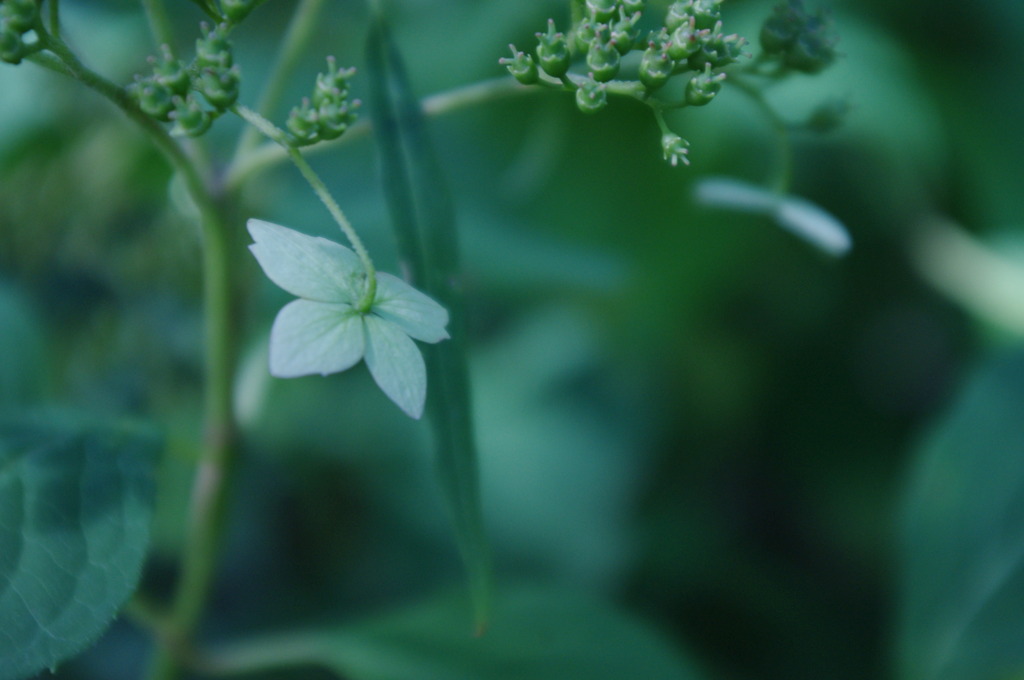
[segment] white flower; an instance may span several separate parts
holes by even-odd
[[[412,418],[419,418],[422,414],[426,393],[426,370],[422,356],[413,339],[433,343],[447,339],[448,313],[441,305],[396,277],[378,272],[376,293],[371,308],[364,313],[355,308],[364,295],[366,274],[357,254],[340,244],[320,237],[312,237],[282,226],[251,218],[246,225],[254,241],[250,248],[266,275],[279,287],[298,297],[280,310],[271,329],[269,365],[272,376],[286,378],[317,374],[326,375],[346,370],[364,359],[376,383],[389,398]]]

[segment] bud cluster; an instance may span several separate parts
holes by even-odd
[[[536,34],[538,44],[532,54],[510,45],[511,56],[498,60],[520,84],[536,84],[575,92],[575,105],[584,113],[595,113],[607,106],[610,95],[629,96],[649,104],[662,130],[662,153],[671,164],[687,163],[688,142],[668,129],[664,111],[709,104],[722,89],[727,67],[750,55],[743,50],[748,41],[735,33],[725,34],[720,10],[724,0],[676,0],[669,2],[659,26],[643,35],[640,26],[647,4],[646,0],[574,0],[574,22],[570,30],[558,31],[554,20],[549,18],[546,32]],[[765,53],[743,70],[746,74],[777,78],[793,71],[816,73],[836,59],[835,38],[823,13],[810,14],[804,10],[803,0],[783,0],[763,26],[760,38]],[[760,67],[779,61],[782,67],[768,73]],[[824,111],[815,126],[824,128],[830,124]],[[748,91],[754,86],[744,83]]]
[[[811,14],[804,7],[802,0],[788,0],[788,3],[778,5],[763,26],[760,35],[760,42],[765,54],[777,58],[785,67],[806,73],[817,73],[833,63],[837,55],[835,47],[838,39],[832,30],[831,23],[822,11]]]
[[[294,146],[304,146],[340,137],[355,121],[357,117],[356,111],[362,103],[358,100],[349,101],[349,81],[356,72],[354,68],[343,69],[338,67],[334,57],[327,58],[327,70],[318,74],[312,96],[302,98],[301,105],[293,108],[286,123],[289,140]]]
[[[0,5],[0,61],[16,64],[37,49],[37,42],[26,42],[26,36],[33,28],[38,18],[38,4],[36,0],[1,0]]]
[[[724,34],[720,8],[723,0],[678,0],[670,4],[659,27],[643,36],[640,26],[647,0],[575,0],[581,4],[581,16],[570,31],[558,31],[553,19],[549,20],[546,32],[537,34],[537,46],[533,55],[510,46],[512,55],[499,61],[520,83],[553,85],[574,91],[577,108],[586,113],[595,113],[607,106],[609,94],[625,94],[646,100],[678,76],[684,77],[680,100],[668,104],[673,107],[706,105],[714,98],[726,76],[722,69],[745,56],[742,48],[747,42],[737,34]],[[685,159],[685,139],[665,141],[666,157],[675,163]],[[580,63],[580,73],[573,73],[573,66]],[[627,60],[635,52],[637,59]]]
[[[240,75],[239,67],[234,64],[232,46],[227,37],[228,28],[225,24],[212,29],[203,23],[203,34],[196,42],[196,56],[191,66],[175,58],[167,46],[163,46],[161,58],[149,57],[152,73],[144,77],[138,75],[130,90],[144,112],[161,121],[174,123],[173,134],[199,136],[208,130],[213,120],[234,105],[239,95]],[[202,102],[196,95],[202,95]]]
[[[534,56],[511,46],[512,57],[499,60],[516,79],[525,84],[537,83],[545,75],[577,91],[577,102],[582,111],[595,112],[605,105],[606,99],[596,84],[607,83],[619,78],[626,57],[633,51],[642,54],[635,76],[624,81],[637,83],[637,91],[647,95],[661,88],[677,75],[692,73],[693,89],[700,92],[700,96],[687,96],[686,104],[701,105],[710,101],[724,76],[720,69],[738,60],[746,41],[735,34],[723,34],[720,13],[721,0],[679,0],[670,4],[661,27],[642,38],[639,24],[646,5],[645,0],[585,0],[583,16],[568,34],[558,31],[553,20],[549,20],[546,33],[537,33],[538,44]],[[585,74],[569,74],[576,57],[582,57]]]

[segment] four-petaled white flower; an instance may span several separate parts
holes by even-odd
[[[357,255],[347,247],[324,238],[309,236],[288,228],[251,218],[246,225],[254,241],[250,248],[266,275],[279,287],[298,297],[280,310],[271,329],[269,359],[270,373],[276,377],[286,378],[317,374],[326,375],[346,370],[364,359],[376,383],[389,398],[412,418],[419,418],[422,414],[426,393],[426,372],[423,358],[413,339],[434,344],[447,338],[448,313],[441,305],[395,276],[384,273],[376,273],[376,293],[369,311],[362,312],[357,308],[366,290],[366,272]]]

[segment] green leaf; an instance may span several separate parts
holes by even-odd
[[[120,607],[136,587],[147,545],[153,506],[153,469],[159,440],[149,431],[134,427],[95,424],[52,413],[18,421],[0,421],[0,622],[0,680],[17,680],[53,667],[93,643],[112,621]]]
[[[465,323],[454,212],[443,176],[426,132],[422,112],[410,88],[400,54],[378,9],[371,23],[367,45],[367,66],[370,84],[370,105],[372,120],[380,151],[384,190],[391,213],[401,262],[413,285],[444,305],[451,315],[451,340],[424,349],[430,386],[427,408],[435,438],[437,466],[444,495],[454,522],[456,537],[468,574],[477,629],[482,629],[487,623],[491,582],[490,554],[484,534],[480,501],[478,466],[468,376]]]
[[[459,624],[466,604],[463,597],[445,597],[392,616],[350,629],[266,639],[222,650],[211,657],[215,664],[236,673],[303,664],[322,665],[348,680],[617,680],[636,678],[646,680],[700,680],[704,677],[691,661],[646,624],[608,604],[574,592],[550,588],[522,587],[504,592],[496,598],[494,627],[481,637],[470,637]]]
[[[736,211],[764,215],[775,221],[778,225],[830,255],[841,256],[850,250],[852,243],[850,236],[844,225],[833,216],[815,204],[801,197],[777,193],[756,185],[730,178],[705,178],[695,185],[695,197],[698,202],[705,205],[724,208]]]
[[[1019,352],[985,364],[969,383],[948,415],[940,422],[921,448],[911,476],[902,531],[902,612],[899,643],[902,679],[909,680],[987,680],[1024,677],[1024,417],[1024,353]]]
[[[397,325],[372,315],[367,315],[364,319],[366,334],[366,363],[375,381],[382,391],[410,417],[418,420],[422,414],[426,393],[427,377],[423,358],[415,344]]]

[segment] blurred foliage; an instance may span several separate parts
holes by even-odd
[[[770,93],[785,118],[799,121],[827,97],[847,97],[853,106],[844,126],[826,136],[796,135],[795,191],[839,216],[855,238],[850,256],[833,262],[760,218],[696,208],[690,196],[696,178],[727,174],[755,182],[771,173],[776,159],[770,125],[727,84],[713,110],[679,112],[678,127],[691,142],[691,168],[670,168],[660,157],[657,132],[642,107],[616,106],[594,117],[579,116],[569,97],[538,92],[445,114],[429,123],[458,211],[467,287],[484,501],[500,582],[567,582],[647,618],[716,678],[882,678],[896,656],[898,516],[920,435],[955,399],[967,368],[1020,341],[1020,331],[934,290],[918,270],[919,226],[941,214],[1013,266],[1021,267],[1024,75],[1024,4],[1016,1],[833,0],[841,60],[819,77],[799,79]],[[164,162],[119,113],[83,89],[27,64],[0,73],[0,400],[40,399],[153,418],[167,434],[152,555],[143,588],[157,598],[168,592],[198,434],[201,385],[198,232]],[[323,621],[348,621],[421,600],[460,581],[459,565],[429,468],[423,430],[386,404],[363,368],[326,379],[272,380],[265,372],[265,339],[273,313],[285,301],[238,246],[249,289],[237,395],[247,445],[235,496],[231,534],[206,632],[215,640]],[[418,95],[502,75],[496,60],[550,16],[567,17],[566,3],[554,0],[396,0],[386,4]],[[122,83],[144,65],[146,24],[134,1],[65,2],[68,29],[87,61]],[[312,159],[365,239],[383,271],[397,268],[372,146],[365,138]],[[324,210],[290,167],[253,178],[242,213],[335,237]],[[361,69],[367,14],[362,2],[331,3],[290,93],[298,100],[327,53]],[[244,71],[241,102],[252,105],[292,3],[265,3],[239,30],[236,56]],[[136,628],[120,624],[62,677],[136,678],[146,644]],[[753,36],[771,1],[731,0],[723,7],[736,31]],[[173,12],[182,36],[192,36],[201,13],[191,5]],[[224,120],[210,141],[229,150],[239,128]],[[1024,376],[1016,369],[1001,378],[1018,398]],[[1005,600],[1000,616],[1021,616],[1019,601]],[[367,83],[357,74],[353,95],[367,98]],[[975,550],[954,542],[933,552]]]

